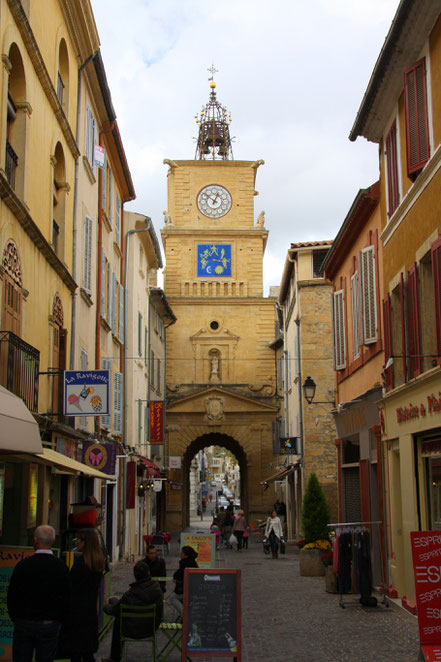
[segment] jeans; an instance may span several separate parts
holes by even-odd
[[[181,617],[183,613],[183,594],[176,594],[174,591],[169,597],[167,602],[171,605],[178,611],[179,617]]]
[[[32,662],[34,649],[36,662],[51,662],[54,660],[56,653],[60,623],[56,621],[47,622],[19,619],[14,622],[13,643],[13,662]]]

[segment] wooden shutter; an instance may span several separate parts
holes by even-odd
[[[345,327],[345,311],[344,290],[339,290],[333,294],[333,323],[334,345],[334,361],[336,370],[340,370],[346,368],[346,350]]]
[[[115,336],[117,329],[117,284],[116,275],[112,272],[112,301],[111,322],[111,326],[112,332]]]
[[[111,313],[112,291],[112,275],[110,262],[108,260],[107,265],[107,306],[106,315],[108,323],[111,324]]]
[[[408,271],[408,309],[409,331],[409,343],[410,363],[410,376],[414,377],[422,373],[421,341],[420,324],[419,299],[419,289],[417,264],[415,262]]]
[[[84,230],[84,245],[83,268],[83,288],[91,295],[92,273],[92,240],[93,222],[91,218],[86,215],[85,217]]]
[[[406,302],[405,289],[406,285],[404,279],[403,272],[400,275],[400,301],[401,323],[401,345],[402,355],[403,379],[405,383],[408,379],[407,366],[407,353],[406,330]]]
[[[109,200],[108,215],[108,219],[110,226],[112,226],[113,220],[113,174],[111,168],[109,168]]]
[[[383,316],[384,338],[384,354],[385,366],[387,363],[388,359],[390,359],[393,353],[392,340],[391,310],[391,300],[389,292],[383,300]],[[393,364],[388,367],[385,367],[385,374],[386,390],[389,391],[394,387],[394,373]]]
[[[396,128],[396,123],[394,122],[386,138],[386,162],[387,182],[388,204],[388,217],[392,216],[399,204],[398,172],[397,153],[397,146],[396,137],[397,133]]]
[[[437,360],[438,364],[441,364],[441,237],[440,235],[431,246],[433,285],[434,296],[435,316],[435,323],[436,345],[438,355]]]
[[[119,285],[119,317],[118,332],[118,336],[121,342],[124,343],[124,289],[122,285]]]
[[[105,212],[106,210],[107,192],[107,171],[108,167],[107,162],[107,155],[105,151],[104,165],[102,169],[102,207],[101,207]]]
[[[115,232],[116,238],[115,236],[116,243],[120,244],[119,243],[120,239],[120,226],[121,208],[120,210],[121,204],[120,199],[118,193],[116,193],[115,215]]]
[[[102,370],[109,370],[109,403],[113,403],[112,402],[112,359],[102,358]],[[109,415],[105,415],[100,417],[100,422],[101,426],[107,429],[111,430],[111,415],[109,412]],[[110,405],[110,413],[111,411],[111,404]]]
[[[377,341],[378,337],[377,326],[376,280],[375,273],[375,257],[374,246],[369,246],[361,251],[359,258],[361,277],[360,283],[361,295],[361,308],[362,324],[363,344],[371,344]]]
[[[122,391],[123,385],[122,377],[123,377],[122,373],[116,372],[114,373],[113,390],[113,432],[116,434],[122,434],[122,399],[123,395]]]
[[[104,250],[102,248],[101,253],[101,286],[100,299],[101,307],[100,311],[101,317],[106,318],[106,262]]]
[[[351,291],[352,313],[352,325],[353,347],[353,358],[355,359],[360,356],[360,312],[359,289],[359,281],[358,272],[355,272],[351,278]]]
[[[404,84],[407,154],[407,167],[409,176],[419,171],[425,164],[428,160],[430,155],[428,122],[427,105],[426,76],[425,58],[424,58],[404,72]]]

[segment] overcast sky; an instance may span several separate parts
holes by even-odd
[[[265,294],[269,285],[278,285],[289,243],[334,238],[359,190],[373,184],[378,179],[378,146],[360,138],[354,143],[347,139],[372,71],[398,5],[396,0],[223,0],[91,0],[114,105],[137,196],[128,208],[152,217],[158,237],[163,223],[162,211],[167,209],[165,159],[194,159],[197,128],[193,117],[209,99],[208,68],[215,63],[218,100],[231,111],[234,159],[242,160],[264,159],[265,164],[257,171],[255,217],[264,209],[269,238],[264,261]]]

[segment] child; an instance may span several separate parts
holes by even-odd
[[[210,529],[211,533],[216,535],[216,549],[219,550],[220,544],[220,538],[221,534],[219,526],[215,523],[214,519],[210,527]]]
[[[242,542],[242,548],[244,549],[248,549],[248,539],[250,530],[248,526],[244,532]]]

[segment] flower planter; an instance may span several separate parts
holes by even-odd
[[[337,576],[333,570],[333,565],[325,566],[325,588],[326,592],[331,593],[337,593]]]
[[[299,554],[300,566],[300,576],[325,576],[325,567],[321,559],[324,551],[317,549],[301,549]]]

